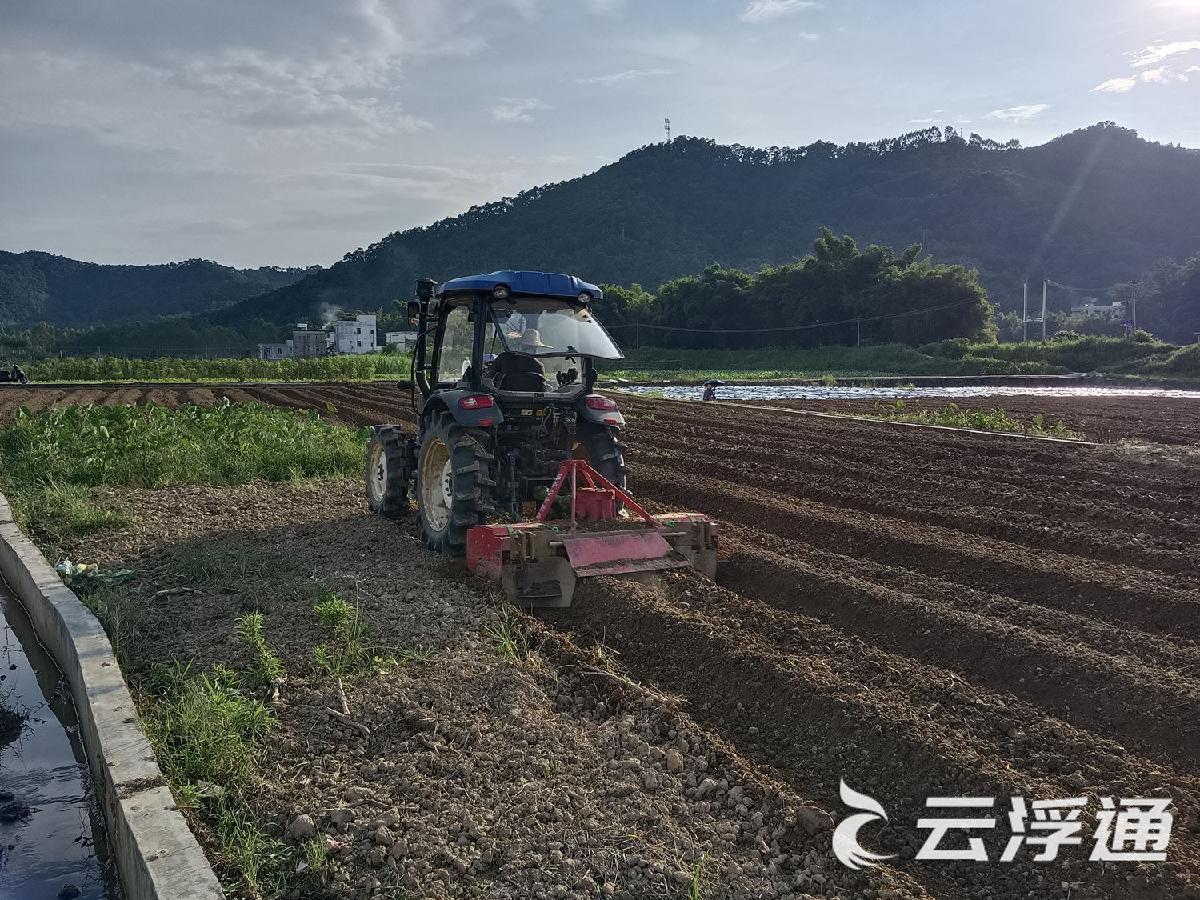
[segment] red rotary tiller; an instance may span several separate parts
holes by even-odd
[[[533,522],[474,526],[467,531],[467,565],[476,575],[500,582],[511,600],[525,607],[569,607],[578,578],[693,568],[710,577],[716,577],[718,524],[694,513],[649,514],[629,494],[606,479],[583,459],[569,459],[562,464]],[[570,512],[568,521],[550,521],[550,513],[563,490],[569,484]],[[609,522],[613,527],[590,529],[586,524]]]

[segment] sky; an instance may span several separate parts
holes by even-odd
[[[1030,145],[1099,121],[1113,120],[1153,140],[1200,148],[1200,0],[641,0],[0,0],[0,249],[47,251],[96,262],[138,264],[202,257],[237,266],[329,264],[391,232],[427,223],[535,185],[581,176],[663,137],[665,116],[676,133],[756,146],[875,140],[936,124]]]

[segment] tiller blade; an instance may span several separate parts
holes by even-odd
[[[569,607],[578,578],[605,575],[623,575],[689,567],[715,578],[718,524],[699,515],[688,513],[650,515],[625,492],[611,483],[584,461],[573,459],[564,462],[534,522],[476,526],[467,532],[467,565],[475,574],[500,582],[510,599],[525,607]],[[569,481],[571,495],[570,521],[563,522],[547,521],[555,501]],[[582,523],[610,521],[611,527],[592,530]]]

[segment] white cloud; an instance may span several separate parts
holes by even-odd
[[[815,41],[819,39],[821,35],[819,33],[803,31],[796,35],[802,40],[811,41]]]
[[[1117,77],[1106,80],[1092,89],[1092,92],[1123,93],[1132,90],[1137,84],[1137,77]]]
[[[745,22],[761,22],[819,7],[821,4],[812,0],[751,0],[739,17]]]
[[[495,104],[488,110],[494,121],[505,123],[527,123],[535,120],[532,113],[549,108],[538,98],[503,98]]]
[[[622,71],[598,76],[577,79],[575,83],[600,85],[606,87],[641,78],[664,76],[672,74],[671,70],[665,69],[630,69]]]
[[[1050,108],[1050,104],[1040,103],[1042,104],[1029,104],[994,110],[986,115],[985,118],[1005,121],[1012,123],[1019,123],[1035,117]]]
[[[1140,68],[1156,64],[1172,56],[1195,51],[1200,51],[1200,40],[1193,40],[1189,41],[1179,41],[1149,45],[1139,52],[1132,63],[1133,67]]]
[[[1167,71],[1167,67],[1158,67],[1142,71],[1140,77],[1142,81],[1148,83],[1164,83],[1168,80],[1166,76]]]

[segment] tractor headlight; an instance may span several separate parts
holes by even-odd
[[[505,300],[509,298],[511,292],[508,286],[500,284],[494,287],[492,291],[492,296],[497,300]]]

